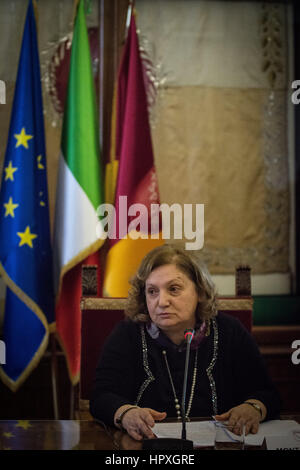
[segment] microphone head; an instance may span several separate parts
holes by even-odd
[[[187,343],[190,344],[191,344],[192,340],[194,336],[195,330],[191,328],[184,330],[184,337]]]

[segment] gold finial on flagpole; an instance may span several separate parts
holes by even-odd
[[[36,26],[37,35],[38,37],[38,9],[37,2],[38,1],[34,0],[32,2],[34,14]]]
[[[78,7],[80,0],[74,0],[73,9],[72,20],[72,24],[74,24],[77,12]]]

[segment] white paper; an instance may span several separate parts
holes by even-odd
[[[186,423],[186,429],[187,439],[193,441],[194,447],[201,446],[214,446],[215,432],[215,426],[213,421],[192,421]],[[179,421],[175,423],[156,423],[152,430],[158,438],[181,438],[182,425]]]
[[[259,430],[257,434],[250,434],[245,437],[245,443],[249,445],[262,445],[264,438],[272,437],[275,436],[280,437],[287,436],[289,432],[297,428],[300,429],[300,425],[296,421],[292,420],[271,420],[260,424]]]
[[[269,438],[275,437],[284,439],[288,437],[289,433],[297,431],[297,436],[300,431],[300,426],[295,420],[272,420],[260,424],[258,433],[245,435],[245,444],[261,446],[265,437],[267,443]],[[186,423],[187,439],[192,440],[195,447],[202,446],[214,446],[215,432],[215,426],[213,421],[192,421]],[[180,422],[174,423],[156,423],[153,429],[154,434],[158,437],[181,438],[181,434],[182,426]]]
[[[300,426],[297,427],[299,428],[295,428],[289,432],[287,436],[272,436],[266,437],[266,441],[267,449],[270,450],[300,450]]]

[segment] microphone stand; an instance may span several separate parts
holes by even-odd
[[[186,354],[185,366],[184,373],[184,380],[183,384],[182,401],[181,405],[182,421],[182,433],[181,438],[186,441],[186,409],[185,404],[186,400],[186,396],[187,380],[188,370],[190,351],[190,347],[193,336],[193,334],[186,334],[187,345]]]
[[[164,438],[144,439],[142,447],[143,450],[170,450],[193,451],[193,441],[186,439],[186,416],[185,403],[187,383],[188,367],[189,363],[190,347],[194,334],[194,329],[190,329],[185,331],[185,339],[187,343],[186,355],[185,364],[184,375],[183,388],[181,408],[182,418],[182,430],[181,439],[171,438]]]

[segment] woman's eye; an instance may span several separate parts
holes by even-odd
[[[180,287],[178,286],[171,286],[170,288],[170,292],[174,293],[178,293],[180,291]]]
[[[150,289],[147,290],[148,295],[154,295],[155,293],[155,289],[150,288]]]

